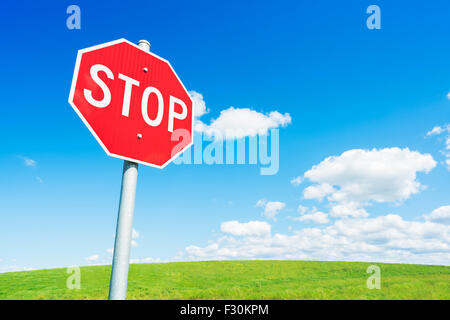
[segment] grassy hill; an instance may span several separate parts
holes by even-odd
[[[366,269],[372,263],[294,261],[213,261],[209,262],[193,262],[138,264],[130,265],[128,288],[128,299],[450,299],[450,267],[440,266],[374,263],[381,269],[381,289],[368,290],[366,283],[368,276]],[[68,275],[65,269],[54,269],[0,274],[0,299],[107,299],[111,266],[81,267],[81,290],[70,290],[65,286]]]

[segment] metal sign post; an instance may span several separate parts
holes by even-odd
[[[119,208],[113,257],[109,295],[109,300],[125,300],[126,298],[129,263],[130,251],[132,236],[132,229],[134,210],[136,189],[138,169],[138,164],[124,159],[123,173]],[[150,43],[144,40],[140,40],[138,46],[146,51],[150,51]]]

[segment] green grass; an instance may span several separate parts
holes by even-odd
[[[450,267],[440,266],[374,263],[381,268],[381,289],[368,290],[366,283],[368,276],[366,269],[372,263],[294,261],[213,261],[209,262],[193,262],[138,264],[130,265],[127,299],[450,299]],[[56,269],[6,273],[0,274],[0,299],[107,299],[110,273],[111,266],[81,267],[81,290],[70,290],[65,286],[68,275],[65,269]]]

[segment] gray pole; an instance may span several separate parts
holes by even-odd
[[[130,251],[132,236],[132,229],[134,210],[138,168],[138,164],[130,161],[124,160],[121,191],[115,241],[114,252],[111,275],[109,295],[109,300],[125,300],[126,298]],[[150,51],[150,43],[144,40],[140,40],[138,44],[144,51]]]

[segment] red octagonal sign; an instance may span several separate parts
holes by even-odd
[[[142,49],[125,39],[114,41],[80,50],[78,52],[69,98],[69,102],[108,155],[155,167],[162,168],[192,144],[193,116],[193,101],[168,61]]]

